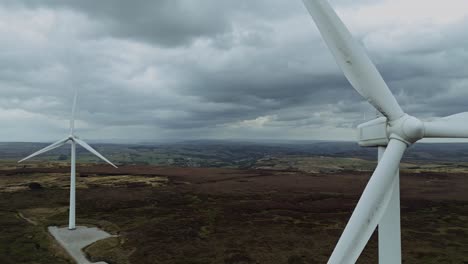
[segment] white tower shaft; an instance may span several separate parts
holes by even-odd
[[[70,188],[70,196],[69,217],[69,225],[68,229],[70,230],[74,230],[76,228],[75,223],[75,219],[76,197],[76,144],[73,139],[72,141],[71,139],[71,167]]]
[[[397,170],[392,187],[392,192],[390,200],[386,210],[378,226],[378,236],[379,264],[401,264],[402,259],[401,254],[401,243],[400,220],[400,197],[399,174]],[[378,160],[381,160],[386,149],[386,147],[378,147]]]

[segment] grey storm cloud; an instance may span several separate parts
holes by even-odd
[[[21,3],[23,6],[33,8],[44,8],[67,9],[86,14],[90,19],[97,20],[106,31],[100,33],[119,37],[135,39],[163,44],[168,46],[186,44],[196,37],[220,34],[229,29],[230,25],[228,20],[223,17],[223,13],[220,9],[224,6],[217,1],[205,1],[199,2],[183,0],[179,1],[164,0],[156,1],[127,1],[123,0],[113,1],[94,1],[86,0],[82,1],[62,0],[48,0],[44,1],[25,1]]]
[[[186,0],[137,1],[2,0],[0,6],[0,120],[9,128],[0,133],[4,140],[50,140],[66,130],[70,110],[72,89],[79,88],[78,128],[82,135],[93,138],[152,140],[171,138],[245,138],[350,139],[354,137],[353,127],[374,116],[375,112],[349,85],[325,46],[301,1],[265,0],[252,1]],[[404,109],[423,118],[448,115],[468,110],[466,102],[468,79],[468,35],[465,30],[468,23],[468,5],[461,0],[449,0],[442,7],[439,1],[428,1],[421,7],[422,0],[398,1],[370,0],[354,1],[331,1],[358,40],[365,46]],[[420,6],[425,12],[404,12]]]

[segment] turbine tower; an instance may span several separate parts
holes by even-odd
[[[75,223],[76,187],[76,144],[80,145],[84,148],[109,164],[114,167],[117,168],[115,165],[99,153],[89,145],[74,134],[75,126],[75,118],[77,99],[77,92],[76,88],[73,100],[72,115],[70,121],[70,132],[67,137],[56,142],[34,153],[19,161],[19,163],[41,154],[57,148],[69,142],[71,143],[71,167],[70,190],[70,196],[69,219],[69,225],[68,229],[73,230],[76,228]]]
[[[358,126],[358,135],[359,145],[366,147],[378,147],[379,162],[368,183],[353,213],[328,262],[329,264],[355,263],[378,225],[379,235],[379,264],[396,264],[401,263],[400,202],[399,185],[399,164],[407,148],[422,138],[468,138],[468,112],[437,119],[430,122],[424,122],[405,113],[401,108],[376,68],[367,55],[365,51],[353,38],[351,34],[326,0],[303,0],[304,3],[336,61],[346,77],[355,90],[380,112],[382,116]]]

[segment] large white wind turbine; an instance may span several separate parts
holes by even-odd
[[[423,138],[468,138],[468,113],[463,113],[439,119],[429,122],[424,122],[405,113],[401,108],[374,65],[366,54],[364,50],[355,40],[329,4],[327,0],[302,0],[316,24],[323,38],[349,82],[364,98],[380,112],[383,116],[358,126],[359,138],[359,145],[379,148],[379,162],[364,191],[350,219],[328,262],[333,264],[340,263],[355,263],[360,255],[375,229],[379,226],[379,263],[389,263],[394,264],[401,263],[400,207],[399,186],[399,164],[406,149],[415,142]]]
[[[85,142],[77,137],[74,132],[75,128],[75,118],[77,99],[77,90],[75,90],[74,99],[73,97],[72,115],[70,121],[70,133],[67,137],[56,142],[38,151],[19,161],[20,162],[24,161],[38,155],[49,151],[64,145],[68,142],[72,143],[71,144],[71,167],[70,190],[70,197],[69,220],[69,225],[68,229],[73,230],[77,227],[75,225],[75,221],[76,187],[75,183],[76,181],[76,144],[78,144],[109,164],[114,167],[117,168],[114,164],[107,159]]]

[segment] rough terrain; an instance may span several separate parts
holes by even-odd
[[[187,168],[144,166],[123,166],[118,171],[103,165],[88,165],[79,167],[77,198],[77,224],[97,226],[108,232],[119,236],[100,241],[85,249],[92,261],[105,261],[109,263],[224,263],[228,264],[255,263],[325,263],[342,231],[371,173],[367,170],[357,171],[344,166],[325,172],[310,172],[293,169],[264,169]],[[404,263],[468,263],[468,173],[461,170],[441,170],[439,166],[412,166],[408,165],[401,175],[403,249]],[[0,171],[0,263],[71,263],[67,256],[57,248],[47,234],[46,227],[52,225],[65,225],[67,221],[68,189],[68,166],[33,166],[24,167],[9,166]],[[375,263],[377,250],[374,236],[358,263]],[[453,164],[444,166],[459,168]]]

